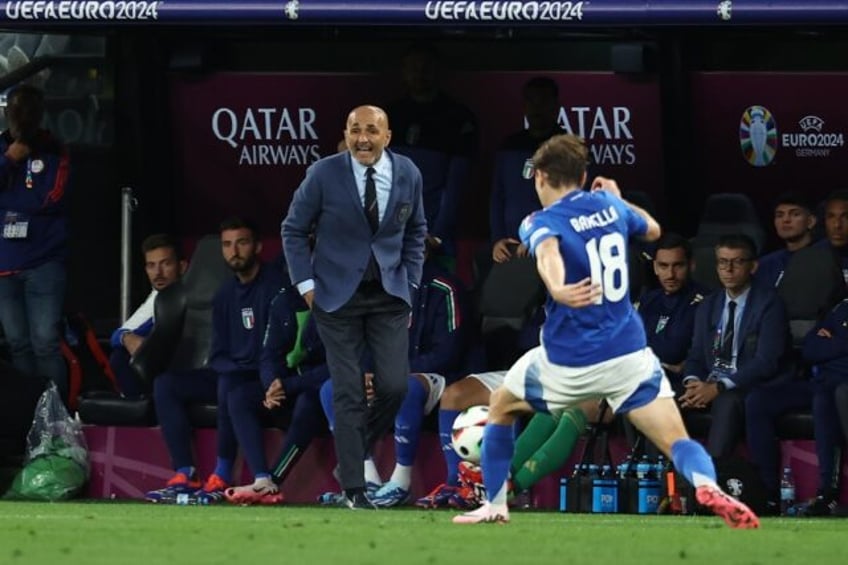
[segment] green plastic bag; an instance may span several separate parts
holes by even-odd
[[[55,384],[51,383],[42,395],[36,407],[32,426],[28,435],[26,460],[23,467],[16,477],[4,498],[14,500],[58,501],[71,498],[80,492],[88,478],[89,466],[87,450],[80,423],[70,417],[62,402]]]

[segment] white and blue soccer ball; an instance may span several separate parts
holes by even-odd
[[[476,464],[480,463],[484,428],[488,419],[489,407],[484,405],[470,406],[457,416],[452,427],[452,447],[462,459]]]

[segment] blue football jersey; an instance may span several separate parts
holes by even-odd
[[[583,308],[572,308],[558,303],[548,297],[545,308],[547,316],[542,331],[542,344],[550,360],[559,365],[578,367],[595,364],[642,349],[647,345],[643,323],[629,300],[628,240],[631,235],[645,235],[648,223],[624,202],[605,191],[592,192],[574,191],[550,206],[526,217],[519,230],[520,239],[534,255],[538,244],[550,237],[558,238],[560,252],[564,260],[567,283],[576,283],[588,277],[601,285],[603,293],[596,304]]]

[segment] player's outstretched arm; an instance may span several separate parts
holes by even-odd
[[[615,180],[600,176],[597,176],[593,181],[591,185],[591,191],[596,191],[603,190],[612,194],[624,202],[635,212],[645,219],[647,226],[646,232],[641,238],[647,241],[656,241],[661,236],[661,229],[659,223],[644,209],[622,198],[621,192]]]
[[[588,277],[576,283],[570,284],[565,284],[565,265],[559,250],[558,239],[553,237],[549,237],[537,245],[536,249],[537,263],[537,269],[552,298],[557,302],[573,308],[580,308],[596,304],[600,297],[602,292],[600,284],[592,282]]]

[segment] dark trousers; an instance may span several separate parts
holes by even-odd
[[[162,433],[175,470],[184,467],[195,466],[191,450],[191,441],[192,431],[187,406],[191,403],[207,402],[214,403],[217,399],[217,374],[213,371],[205,369],[163,373],[155,378],[153,392],[155,409]],[[221,436],[226,432],[219,431],[219,445],[222,440]]]
[[[333,386],[333,405],[336,418],[334,436],[342,488],[346,490],[364,488],[364,458],[377,439],[389,432],[406,393],[408,370],[408,329],[410,308],[404,301],[386,293],[379,284],[363,284],[343,307],[333,312],[325,312],[315,306],[313,310],[319,333],[326,350],[326,356]],[[370,409],[367,405],[361,362],[366,346],[373,360],[375,400]]]
[[[218,417],[218,430],[231,430],[243,450],[245,459],[253,475],[269,473],[267,461],[265,456],[263,414],[267,409],[262,404],[265,398],[265,389],[259,379],[258,373],[252,377],[244,375],[221,375],[219,382]],[[274,421],[289,421],[283,453],[289,453],[292,446],[297,446],[299,454],[306,449],[314,436],[326,428],[325,421],[318,397],[318,389],[305,389],[299,393],[287,395],[281,407],[277,409],[270,415]],[[227,445],[219,445],[218,457],[232,461],[237,453]],[[222,447],[227,451],[221,452]]]
[[[147,388],[135,372],[130,366],[130,356],[127,350],[123,347],[117,347],[111,352],[109,360],[110,366],[116,378],[118,388],[120,393],[124,396],[130,398],[136,398],[148,392]]]
[[[848,381],[842,376],[835,374],[824,374],[818,376],[812,386],[813,391],[812,406],[817,455],[819,466],[819,491],[823,494],[834,494],[829,491],[833,482],[832,477],[841,470],[834,468],[836,450],[848,437],[848,389]]]
[[[13,365],[24,374],[50,377],[56,384],[63,399],[67,402],[69,389],[67,366],[60,349],[61,334],[60,329],[66,284],[66,266],[60,261],[50,261],[37,267],[0,277],[0,320],[10,351]]]
[[[745,400],[746,392],[735,388],[719,394],[710,405],[711,421],[707,441],[707,450],[711,457],[718,458],[730,456],[741,439],[745,429]]]
[[[809,409],[812,403],[812,390],[809,380],[793,380],[776,384],[759,386],[750,391],[745,401],[746,437],[750,457],[758,471],[769,498],[776,501],[779,493],[780,447],[776,431],[776,423],[779,417],[786,412]]]
[[[236,458],[239,443],[250,448],[245,450],[245,457],[252,473],[267,473],[267,466],[262,445],[262,429],[259,420],[259,411],[264,396],[258,372],[245,372],[237,374],[221,374],[218,378],[217,403],[217,457],[232,463]]]

